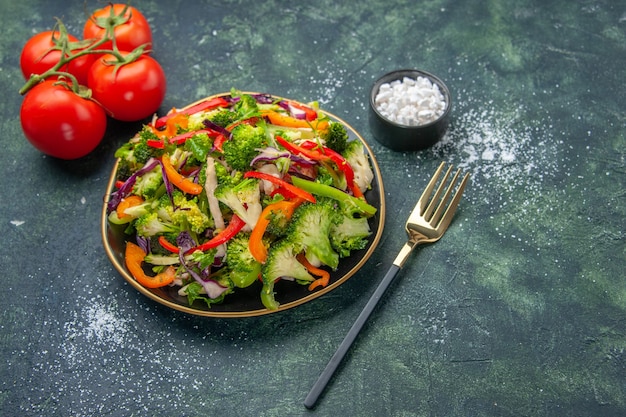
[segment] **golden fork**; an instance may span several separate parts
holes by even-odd
[[[392,265],[356,320],[305,399],[304,404],[307,408],[313,408],[318,399],[367,320],[391,283],[408,258],[413,249],[420,244],[436,242],[441,238],[449,226],[458,206],[469,178],[469,173],[465,174],[457,187],[458,180],[461,176],[461,169],[457,170],[451,180],[452,166],[448,168],[440,180],[446,162],[442,162],[429,182],[405,224],[408,239],[395,259]]]

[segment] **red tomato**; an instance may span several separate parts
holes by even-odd
[[[166,90],[166,78],[163,70],[158,62],[149,56],[143,54],[133,62],[117,67],[109,62],[116,62],[113,55],[104,55],[96,60],[90,70],[88,78],[88,86],[92,91],[92,97],[105,108],[112,118],[122,121],[138,121],[153,115],[157,111],[165,96]]]
[[[119,23],[114,30],[116,45],[120,51],[124,51],[129,52],[142,45],[147,44],[146,52],[152,51],[152,33],[148,22],[144,16],[134,7],[123,4],[113,4],[94,11],[86,22],[83,31],[83,35],[84,39],[101,39],[105,34],[106,22]],[[112,49],[111,42],[106,42],[98,49]]]
[[[30,38],[24,46],[20,56],[20,65],[24,77],[27,81],[32,74],[42,74],[58,63],[61,57],[61,49],[50,49],[56,46],[59,36],[59,31],[46,31],[37,34]],[[95,59],[93,55],[88,54],[73,60],[67,65],[59,69],[59,71],[68,72],[75,76],[80,84],[87,85],[87,75],[90,67]],[[78,39],[68,33],[68,38],[69,42],[78,42]],[[72,50],[73,54],[79,50]]]
[[[33,87],[26,95],[21,106],[20,116],[22,128],[26,137],[35,148],[48,155],[67,160],[80,158],[86,155],[96,148],[104,136],[106,128],[106,115],[103,109],[94,101],[80,97],[63,85],[55,85],[56,80],[47,80]]]

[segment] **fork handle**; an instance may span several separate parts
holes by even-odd
[[[325,368],[322,372],[305,399],[304,404],[309,409],[313,408],[319,397],[355,340],[361,330],[385,292],[402,267],[394,262],[372,295],[352,326]]]

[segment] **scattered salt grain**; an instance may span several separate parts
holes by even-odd
[[[389,83],[383,83],[380,87],[375,99],[376,108],[381,115],[394,122],[409,126],[420,126],[435,121],[445,112],[447,104],[445,98],[438,85],[426,77],[419,76],[415,78],[405,77],[401,80],[395,80]]]

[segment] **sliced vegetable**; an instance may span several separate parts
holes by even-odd
[[[249,242],[249,249],[255,259],[260,263],[264,263],[267,257],[267,248],[263,242],[263,236],[271,220],[273,213],[280,212],[288,219],[290,219],[294,211],[304,200],[299,198],[291,200],[285,200],[270,204],[264,208],[258,221],[257,222],[250,235]]]
[[[175,267],[170,266],[164,271],[154,276],[150,276],[145,273],[142,267],[142,264],[146,254],[141,247],[131,242],[126,242],[125,259],[125,263],[129,271],[138,283],[147,288],[157,288],[169,285],[175,280]]]
[[[200,194],[203,190],[203,187],[199,184],[196,183],[181,175],[173,166],[170,161],[169,156],[166,155],[165,154],[161,160],[165,171],[168,178],[171,183],[182,191],[189,194],[196,195]]]
[[[302,252],[301,254],[297,255],[297,259],[302,265],[306,267],[309,272],[313,275],[321,277],[311,283],[308,288],[310,292],[319,286],[326,287],[330,280],[330,273],[323,269],[316,267],[309,262]]]
[[[312,121],[304,119],[303,120],[295,118],[286,114],[282,113],[272,110],[262,111],[263,115],[268,118],[269,122],[274,125],[295,128],[311,128],[317,130],[325,130],[329,125],[328,121],[316,119]]]
[[[197,251],[205,251],[216,247],[227,242],[227,241],[231,239],[238,233],[239,233],[246,223],[240,218],[236,215],[234,213],[227,227],[208,241],[202,244],[192,248],[185,253],[191,253]]]
[[[312,194],[332,198],[336,200],[345,207],[348,211],[352,212],[356,211],[367,217],[371,217],[377,212],[376,208],[369,204],[363,199],[352,196],[338,189],[331,186],[303,179],[295,176],[291,176],[292,183],[297,187]]]
[[[142,204],[145,200],[143,198],[137,195],[131,195],[120,202],[116,209],[117,215],[119,219],[123,219],[130,216],[125,213],[126,209]]]
[[[179,252],[179,248],[175,245],[168,241],[166,237],[162,235],[158,237],[158,240],[159,244],[165,249],[169,251],[170,252],[178,254]]]
[[[155,121],[154,126],[156,129],[160,130],[164,128],[169,119],[170,119],[176,115],[184,115],[188,116],[203,111],[211,110],[220,107],[227,107],[229,104],[229,102],[223,98],[217,97],[199,103],[182,110],[178,110],[167,115],[159,118]]]
[[[273,175],[261,172],[255,171],[248,171],[244,174],[244,178],[255,178],[271,182],[281,188],[283,188],[293,195],[303,199],[312,203],[316,203],[315,197],[310,193]]]
[[[364,195],[357,184],[356,185],[354,172],[352,167],[349,163],[342,155],[330,148],[326,147],[320,147],[320,154],[334,162],[344,175],[349,188],[355,197],[361,197]],[[307,141],[302,144],[303,149],[314,149],[320,146],[313,141]]]

